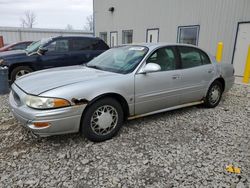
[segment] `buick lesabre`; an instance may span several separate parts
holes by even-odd
[[[16,80],[12,87],[9,99],[11,109],[14,115],[21,123],[25,127],[31,130],[33,134],[43,137],[53,135],[80,132],[88,139],[97,142],[109,139],[116,135],[122,126],[124,120],[131,119],[184,107],[201,104],[205,107],[212,108],[217,106],[221,100],[222,94],[230,89],[234,82],[234,69],[232,65],[227,63],[217,63],[214,57],[210,55],[203,50],[194,46],[177,44],[159,44],[152,44],[127,45],[111,49],[97,57],[85,65],[51,69],[32,73],[24,76]]]

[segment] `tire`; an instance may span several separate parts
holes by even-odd
[[[14,68],[11,73],[10,78],[11,76],[11,83],[12,83],[18,78],[33,71],[30,67],[26,66],[20,66],[15,68]]]
[[[223,88],[221,82],[218,81],[214,81],[209,88],[207,94],[205,98],[204,106],[207,108],[213,108],[217,106],[220,102],[223,92]]]
[[[94,142],[101,142],[110,139],[116,135],[120,129],[122,127],[124,114],[121,106],[119,102],[118,101],[111,98],[102,98],[95,102],[90,106],[87,108],[85,113],[83,114],[81,124],[81,128],[80,130],[83,135],[88,139]],[[99,120],[102,119],[102,121]]]

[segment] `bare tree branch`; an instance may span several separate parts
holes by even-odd
[[[84,27],[84,30],[89,31],[93,31],[93,26],[94,28],[93,23],[93,15],[89,15],[86,19],[86,23]]]
[[[73,30],[73,26],[69,24],[68,23],[65,29],[68,30]]]
[[[26,12],[25,10],[24,17],[21,18],[21,26],[24,28],[33,28],[34,24],[35,26],[36,19],[36,15],[32,12],[28,10]]]

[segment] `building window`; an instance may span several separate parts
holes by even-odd
[[[126,30],[122,31],[122,43],[125,44],[129,44],[133,42],[133,31],[131,30]]]
[[[107,42],[107,32],[100,32],[99,36],[106,44]]]
[[[178,41],[176,42],[181,43],[190,44],[194,45],[198,45],[199,30],[199,26],[180,26],[178,29]]]

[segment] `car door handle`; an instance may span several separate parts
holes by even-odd
[[[175,79],[180,79],[180,75],[174,75],[173,74],[172,79],[177,80]]]

